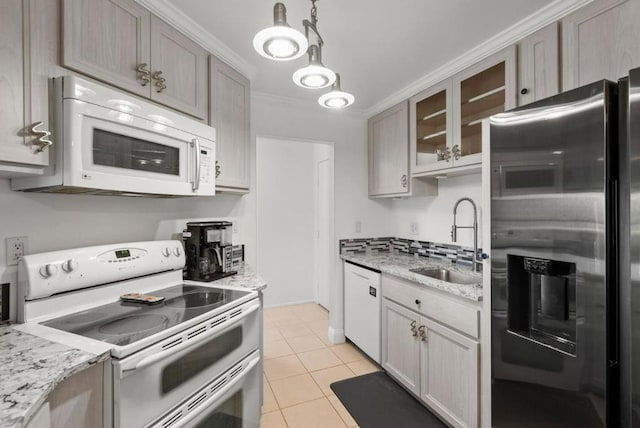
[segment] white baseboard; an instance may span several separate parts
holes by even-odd
[[[336,329],[330,326],[329,325],[328,332],[328,337],[330,341],[334,344],[337,344],[344,343],[346,339],[345,334],[343,329]]]
[[[291,306],[295,305],[311,303],[318,303],[313,300],[302,300],[304,301],[290,302],[286,302],[282,303],[272,304],[265,306],[265,310],[267,308],[274,308],[286,306]]]

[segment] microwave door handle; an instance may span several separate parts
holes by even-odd
[[[198,138],[194,138],[191,143],[192,147],[195,147],[195,177],[192,183],[192,189],[195,193],[199,189],[200,185],[201,158],[200,142]]]
[[[123,363],[121,367],[121,379],[131,373],[144,368],[157,362],[167,357],[168,355],[177,353],[185,349],[198,344],[217,334],[236,322],[245,318],[250,314],[256,311],[260,308],[260,304],[254,304],[254,305],[247,307],[243,312],[241,316],[232,318],[202,334],[196,337],[199,338],[192,340],[188,340],[178,345],[157,353],[152,354],[137,362],[132,362],[129,364]]]

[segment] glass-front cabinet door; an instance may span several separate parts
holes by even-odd
[[[516,103],[516,69],[515,65],[516,55],[515,47],[510,47],[482,61],[457,75],[453,79],[453,95],[455,105],[458,111],[454,118],[454,142],[451,149],[454,166],[462,166],[481,162],[482,139],[482,121],[493,115],[515,107]]]
[[[447,80],[420,93],[410,99],[410,136],[412,173],[416,174],[451,167],[452,117],[452,90],[451,80]]]

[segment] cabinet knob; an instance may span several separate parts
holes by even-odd
[[[167,85],[165,84],[166,80],[162,75],[163,71],[156,71],[152,76],[155,81],[156,79],[155,85],[158,89],[157,90],[158,93],[160,93],[167,88]]]
[[[415,302],[416,305],[420,305],[421,303],[422,302],[418,299],[416,299]]]
[[[523,88],[520,92],[522,95],[526,95],[529,91],[527,88]]]
[[[147,63],[142,63],[137,66],[136,69],[137,72],[140,73],[139,79],[141,80],[141,86],[145,86],[151,82],[150,70],[147,69]]]

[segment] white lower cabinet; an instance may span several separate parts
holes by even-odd
[[[479,343],[424,317],[420,317],[420,327],[424,326],[425,339],[421,339],[420,360],[420,398],[452,425],[456,427],[478,427],[478,412],[479,390],[478,386],[479,370],[478,357]]]
[[[465,325],[459,317],[454,327],[442,324],[439,312],[427,313],[429,307],[445,308],[449,304],[451,299],[417,286],[405,285],[406,289],[399,288],[399,281],[383,277],[381,287],[383,291],[382,308],[382,366],[388,373],[408,390],[418,397],[435,413],[454,427],[474,428],[479,426],[479,344],[477,336],[471,337],[454,330]],[[473,310],[472,303],[469,308],[470,322],[478,323],[478,312]],[[406,303],[408,296],[417,307],[410,309],[398,303]]]
[[[382,302],[382,365],[385,370],[410,391],[420,396],[420,342],[414,334],[412,328],[418,329],[417,325],[420,319],[419,315],[385,298]]]

